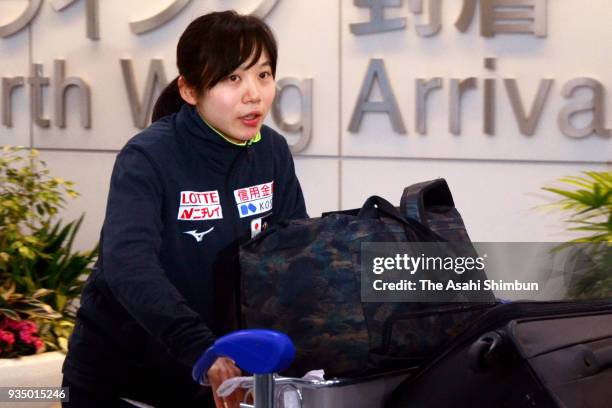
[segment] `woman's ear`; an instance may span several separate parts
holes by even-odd
[[[184,77],[185,76],[180,75],[178,79],[178,86],[180,94],[183,100],[187,103],[191,105],[197,105],[198,98],[194,88],[188,85]]]

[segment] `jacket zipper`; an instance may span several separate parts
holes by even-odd
[[[250,140],[245,147],[240,151],[232,161],[224,179],[224,192],[226,200],[226,203],[231,203],[233,208],[233,203],[234,201],[232,192],[230,190],[230,185],[231,177],[234,172],[237,165],[244,154],[250,157],[250,148],[251,144]],[[236,215],[233,209],[229,211],[231,214],[230,221],[232,225],[236,238],[239,239],[240,237],[240,226],[238,222],[236,222]]]
[[[251,141],[248,141],[244,149],[241,150],[232,161],[224,179],[224,194],[226,203],[229,203],[228,220],[231,224],[233,229],[236,242],[236,250],[238,250],[240,245],[241,236],[240,219],[236,219],[233,194],[230,187],[231,178],[235,170],[243,155],[245,154],[250,157],[250,151]],[[242,318],[240,296],[241,289],[240,286],[240,271],[237,251],[232,260],[232,272],[236,273],[231,277],[236,279],[234,288],[234,305],[236,313],[233,317],[238,328],[242,328]]]

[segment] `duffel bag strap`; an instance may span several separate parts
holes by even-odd
[[[453,207],[455,206],[453,198],[445,178],[441,178],[433,180],[414,184],[405,188],[400,201],[400,211],[403,216],[407,218],[412,218],[421,222],[422,224],[427,225],[427,220],[425,214],[425,209],[432,205]]]
[[[416,219],[405,217],[389,202],[380,196],[371,196],[366,200],[358,214],[358,218],[363,219],[379,218],[383,216],[394,219],[395,220],[403,225],[407,231],[407,235],[410,236],[408,229],[416,234],[420,242],[446,242],[447,240],[428,228]]]

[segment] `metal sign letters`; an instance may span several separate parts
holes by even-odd
[[[532,34],[538,37],[546,37],[547,31],[547,0],[463,0],[462,8],[455,25],[460,32],[466,32],[477,13],[478,8],[480,12],[480,34],[485,37],[492,37],[496,34],[509,33]],[[406,17],[385,18],[385,8],[399,8],[403,6],[403,0],[352,0],[355,7],[362,8],[368,8],[370,12],[370,18],[367,22],[351,23],[349,28],[354,35],[364,35],[404,29],[408,26]],[[417,16],[422,16],[424,9],[424,5],[426,1],[429,20],[428,24],[419,24],[415,26],[418,36],[429,37],[438,34],[442,27],[442,0],[407,0],[409,11]]]
[[[484,134],[492,136],[496,131],[496,96],[502,84],[520,133],[532,137],[536,132],[547,103],[553,94],[554,78],[542,78],[532,100],[526,100],[520,83],[513,77],[499,79],[490,77],[444,78],[414,78],[414,128],[418,134],[427,134],[427,109],[430,95],[447,87],[448,113],[448,132],[459,136],[462,131],[462,100],[467,93],[479,92],[483,102],[482,129]],[[72,86],[78,91],[80,124],[84,129],[91,128],[92,92],[88,83],[79,77],[67,74],[67,62],[62,59],[55,59],[52,76],[45,76],[42,64],[31,63],[29,76],[3,77],[1,82],[2,126],[13,127],[12,100],[15,89],[28,86],[32,121],[38,127],[49,128],[52,124],[60,128],[66,127],[66,90]],[[480,36],[491,38],[500,34],[525,35],[541,38],[547,37],[547,0],[462,0],[461,9],[454,25],[460,33],[464,33],[479,19]],[[388,17],[385,12],[390,8],[401,9],[405,7],[414,17],[414,27],[417,35],[424,38],[438,35],[442,29],[443,0],[353,0],[353,6],[368,11],[367,20],[348,22],[350,33],[357,36],[374,35],[409,28],[407,16]],[[608,138],[612,136],[612,130],[606,128],[605,111],[605,87],[596,78],[577,77],[561,85],[560,96],[569,102],[557,114],[557,126],[564,135],[573,138],[582,138],[592,135]],[[392,79],[382,58],[370,58],[348,125],[348,132],[358,133],[365,116],[372,113],[381,113],[386,115],[394,132],[401,135],[408,133],[392,84]],[[313,79],[289,77],[277,80],[277,97],[271,110],[272,118],[281,129],[287,132],[299,132],[300,138],[291,147],[294,152],[304,150],[312,139],[313,117]],[[154,102],[159,92],[167,83],[164,62],[158,59],[149,60],[148,74],[143,83],[138,84],[131,58],[120,59],[118,70],[122,75],[134,127],[143,128],[147,126]],[[133,34],[142,35],[158,28],[175,19],[193,0],[173,0],[170,4],[150,17],[128,23]],[[31,23],[41,8],[44,0],[25,0],[27,4],[23,11],[10,22],[0,26],[0,39],[14,35]],[[82,0],[85,5],[87,38],[100,41],[99,0]],[[281,99],[287,89],[297,90],[300,103],[300,117],[290,122],[284,114]],[[253,0],[252,14],[264,18],[276,6],[279,0]],[[43,87],[53,87],[54,110],[52,119],[45,116],[43,101]],[[80,0],[47,0],[58,13]],[[590,114],[591,120],[586,126],[578,127],[573,120],[577,114]],[[495,57],[484,58],[484,68],[490,72],[496,72],[498,63]],[[589,89],[590,99],[577,98],[577,89]],[[380,91],[381,98],[373,101],[372,94],[375,88]]]
[[[157,29],[174,18],[187,6],[191,3],[191,0],[174,0],[171,4],[158,13],[145,19],[134,21],[129,23],[131,31],[136,34],[142,34]],[[0,38],[5,38],[17,33],[27,26],[37,15],[44,0],[23,0],[28,3],[23,12],[12,21],[0,26]],[[94,40],[100,40],[99,0],[83,0],[85,3],[87,38]],[[279,0],[260,0],[256,7],[248,13],[263,18],[269,14]],[[54,10],[59,12],[78,1],[79,0],[48,0]]]
[[[462,8],[454,26],[464,34],[479,14],[481,36],[489,38],[499,34],[521,34],[543,38],[547,36],[547,0],[462,0]],[[429,21],[425,24],[415,24],[415,32],[422,37],[430,37],[438,34],[442,28],[442,0],[357,0],[353,0],[354,7],[369,9],[369,20],[349,23],[350,32],[358,36],[378,34],[408,28],[407,17],[388,18],[385,14],[386,9],[407,7],[412,14],[421,17],[427,11]],[[562,97],[571,99],[577,87],[591,89],[592,98],[584,102],[571,102],[559,112],[557,123],[561,132],[568,137],[581,138],[594,134],[603,137],[610,137],[612,130],[605,128],[605,89],[599,81],[591,78],[577,78],[569,81],[562,87]],[[383,59],[375,58],[370,60],[356,101],[348,128],[349,132],[358,133],[365,114],[377,112],[387,114],[393,131],[399,134],[407,133]],[[448,127],[450,134],[461,135],[461,103],[464,93],[478,90],[482,84],[483,112],[483,133],[494,136],[496,128],[495,119],[496,108],[497,78],[449,78],[449,95]],[[503,84],[520,133],[527,136],[534,135],[554,83],[554,79],[542,79],[530,108],[526,110],[517,79],[505,77]],[[415,79],[415,103],[414,120],[416,133],[427,134],[427,101],[430,93],[444,88],[445,80],[440,77]],[[573,116],[579,113],[591,113],[592,121],[587,127],[576,128],[572,122]],[[487,70],[495,72],[497,64],[496,58],[484,58],[484,65]],[[378,86],[383,101],[371,101],[370,95],[374,86]]]

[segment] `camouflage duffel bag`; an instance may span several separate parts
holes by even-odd
[[[296,359],[286,375],[299,376],[312,369],[325,369],[327,379],[336,376],[356,376],[417,366],[429,359],[446,343],[451,340],[493,303],[374,303],[361,301],[360,251],[362,242],[440,242],[446,239],[415,219],[405,217],[389,202],[377,196],[369,197],[361,209],[328,214],[320,218],[294,220],[271,227],[240,248],[242,327],[247,328],[271,328],[290,335],[296,346]],[[414,198],[422,202],[414,208],[420,208],[423,221],[436,221],[441,232],[444,214],[449,214],[438,207],[431,215],[427,209],[427,201],[410,189],[403,201],[408,212],[408,202]],[[457,234],[457,223],[448,228],[451,234]]]

